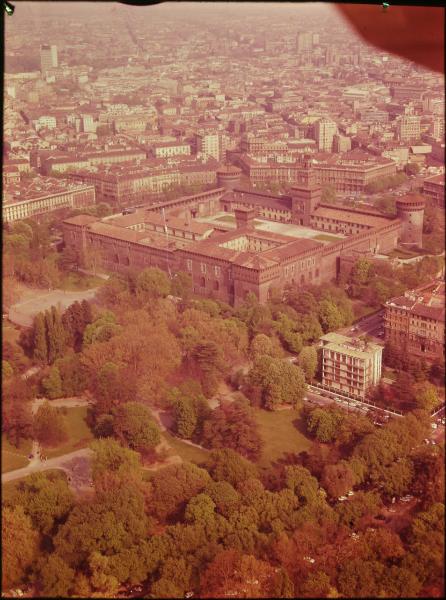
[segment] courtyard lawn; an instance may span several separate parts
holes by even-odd
[[[43,454],[49,458],[53,458],[87,447],[94,437],[85,420],[87,413],[87,406],[67,408],[65,410],[61,409],[65,417],[68,427],[69,438],[66,442],[54,448],[43,449]]]
[[[303,433],[304,428],[299,410],[284,410],[273,412],[261,409],[255,411],[255,418],[259,427],[259,432],[264,443],[261,460],[259,462],[260,467],[267,467],[273,462],[285,457],[286,454],[296,454],[306,450],[313,444]]]
[[[230,214],[226,215],[224,215],[219,217],[213,220],[218,221],[232,223],[236,222],[235,221],[235,216]]]
[[[104,284],[104,279],[92,275],[88,275],[81,272],[71,271],[64,276],[62,280],[60,285],[60,289],[67,291],[82,291],[98,287]]]
[[[162,435],[170,446],[171,446],[175,454],[178,454],[184,461],[188,461],[196,464],[200,464],[204,462],[208,456],[208,452],[199,448],[190,445],[185,443],[176,437],[163,430]]]
[[[314,240],[324,242],[322,241],[331,242],[337,242],[343,239],[337,236],[336,236],[325,234],[319,234],[313,238]]]
[[[25,467],[29,464],[28,455],[30,454],[32,447],[32,441],[28,440],[22,441],[18,449],[9,442],[4,434],[2,436],[2,444],[1,461],[2,473],[4,473]]]

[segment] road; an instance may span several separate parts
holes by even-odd
[[[384,308],[378,312],[372,315],[363,318],[354,325],[338,330],[337,333],[353,338],[363,335],[369,335],[376,338],[376,341],[380,341],[383,342],[383,338],[378,337],[377,335],[384,326],[383,315],[384,317]],[[356,331],[350,331],[354,326]]]
[[[79,458],[87,459],[91,457],[92,451],[87,448],[80,449],[64,455],[43,461],[40,460],[37,456],[37,449],[34,441],[33,445],[34,457],[28,466],[2,474],[2,483],[25,477],[33,473],[53,469],[61,469],[65,471],[70,475],[76,474],[76,463]]]
[[[63,398],[49,401],[52,407],[65,407],[70,408],[77,407],[88,406],[90,402],[86,397],[79,397]],[[37,398],[33,400],[31,407],[32,414],[35,414],[41,405],[49,400],[46,398]]]

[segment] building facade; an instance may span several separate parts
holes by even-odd
[[[445,282],[437,280],[425,286],[407,292],[402,296],[388,300],[385,304],[384,326],[385,332],[385,340],[400,350],[402,354],[414,358],[422,359],[429,363],[438,360],[444,360],[445,351],[444,347],[445,339]]]
[[[266,302],[274,288],[282,289],[287,285],[319,284],[335,280],[339,271],[340,255],[355,249],[373,254],[392,250],[396,246],[401,233],[401,221],[361,211],[338,210],[319,204],[320,189],[308,180],[293,188],[288,196],[279,196],[248,190],[219,188],[165,202],[151,204],[131,215],[132,226],[120,218],[86,220],[81,216],[63,222],[65,244],[76,247],[80,252],[91,247],[99,249],[103,257],[103,265],[107,270],[119,272],[151,266],[157,266],[170,273],[182,270],[191,274],[194,292],[205,297],[213,297],[233,305],[241,303],[249,292],[254,293],[261,302]],[[256,228],[255,216],[271,221],[287,222],[323,231],[339,232],[329,242],[297,236],[278,234]],[[236,225],[211,224],[212,232],[203,239],[192,239],[192,227],[195,219],[212,216],[220,212],[234,213]],[[186,229],[166,235],[152,229],[153,213],[161,214],[165,218],[178,218],[191,227],[189,234]]]
[[[362,400],[366,399],[367,393],[371,388],[379,383],[381,376],[383,347],[377,344],[367,343],[357,339],[352,339],[336,333],[330,333],[321,337],[322,347],[322,384],[332,391]]]

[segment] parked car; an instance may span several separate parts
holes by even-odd
[[[435,430],[436,428],[437,430],[438,425],[435,423],[431,423],[431,428]]]
[[[351,490],[347,492],[347,496],[352,496],[354,495],[354,491],[352,490]]]
[[[340,496],[338,499],[338,501],[342,502],[346,500],[347,500],[347,496]]]

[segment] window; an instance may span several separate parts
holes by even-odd
[[[206,273],[206,267],[207,267],[205,263],[200,263],[200,267],[201,273]]]
[[[205,287],[206,284],[205,279],[206,278],[202,277],[200,279],[200,285],[201,287]]]
[[[186,261],[187,269],[188,271],[192,271],[192,260],[188,259]]]
[[[219,283],[218,281],[214,281],[213,287],[215,291],[218,291],[219,289]]]
[[[220,277],[221,273],[221,271],[220,266],[214,266],[214,272],[216,277]]]

